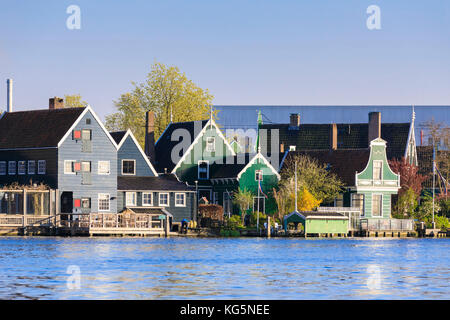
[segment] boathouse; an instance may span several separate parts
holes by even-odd
[[[303,225],[305,238],[309,235],[347,235],[348,231],[348,217],[340,213],[336,212],[301,211],[294,211],[284,217],[284,226],[285,232],[287,232],[289,223],[293,223],[296,227],[300,223]]]

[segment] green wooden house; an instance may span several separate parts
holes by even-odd
[[[305,237],[309,234],[348,234],[348,218],[342,214],[335,212],[300,211],[302,212],[294,211],[284,217],[284,227],[285,231],[287,231],[289,223],[293,223],[296,227],[299,222],[303,225]]]
[[[386,141],[380,138],[376,138],[370,142],[370,154],[368,162],[365,168],[360,173],[356,173],[355,180],[355,193],[362,196],[363,202],[363,216],[367,218],[386,219],[391,218],[391,198],[393,194],[397,194],[400,187],[400,175],[393,172],[390,167],[386,155]]]

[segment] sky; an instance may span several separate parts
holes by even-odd
[[[102,118],[115,111],[113,100],[132,89],[131,81],[142,82],[154,61],[177,66],[200,87],[208,89],[214,96],[214,104],[223,105],[450,105],[450,1],[376,0],[276,0],[216,0],[116,1],[70,0],[10,1],[0,0],[0,110],[6,107],[6,78],[14,78],[14,110],[28,110],[48,107],[48,97],[79,93]],[[380,29],[368,30],[366,23],[370,15],[366,11],[371,4],[380,7]],[[65,12],[70,5],[80,6],[80,29],[67,29],[66,22],[71,15]]]

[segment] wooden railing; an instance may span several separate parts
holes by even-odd
[[[366,231],[414,231],[414,220],[410,219],[369,219],[361,219],[361,230]]]
[[[94,213],[90,215],[89,228],[99,228],[103,229],[116,228],[139,229],[159,229],[163,230],[163,220],[159,220],[159,215],[155,214],[121,214],[99,213]]]

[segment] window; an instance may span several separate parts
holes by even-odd
[[[262,170],[256,170],[255,173],[255,181],[263,181],[263,174]]]
[[[101,193],[102,194],[98,194],[98,210],[101,211],[110,211],[110,195]]]
[[[45,174],[46,172],[46,160],[38,160],[38,174]]]
[[[15,175],[16,173],[16,162],[14,161],[9,161],[8,164],[8,174],[11,175]]]
[[[379,160],[375,160],[374,162],[373,160],[373,180],[382,180],[382,166],[383,162]]]
[[[81,201],[81,206],[83,209],[87,209],[91,208],[91,199],[89,198],[82,198]]]
[[[74,166],[75,160],[65,160],[64,163],[64,174],[75,174],[75,164]]]
[[[101,175],[109,175],[110,173],[110,161],[98,161],[98,174]]]
[[[86,118],[86,124],[89,125],[91,124],[91,119],[90,118]]]
[[[89,161],[84,161],[82,162],[81,163],[81,171],[84,172],[91,172],[91,162]]]
[[[260,196],[259,199],[259,212],[264,213],[265,213],[265,198],[264,196]],[[258,210],[258,197],[253,197],[253,212],[257,212]]]
[[[126,206],[136,206],[136,192],[126,192]]]
[[[208,179],[209,177],[209,163],[210,162],[201,160],[199,161],[198,162],[198,179]]]
[[[362,194],[352,193],[351,198],[352,205],[350,206],[354,207],[359,208],[362,215],[364,215],[364,194]]]
[[[82,140],[91,140],[91,130],[89,129],[83,129],[81,132],[81,136]]]
[[[218,196],[218,192],[213,192],[213,202],[214,204],[218,204],[218,200],[219,200]]]
[[[169,206],[169,193],[160,193],[159,196],[159,206]]]
[[[207,137],[206,142],[206,151],[209,152],[215,152],[215,138],[213,137]]]
[[[135,175],[135,160],[122,160],[122,174],[125,175]]]
[[[296,151],[296,146],[294,145],[290,145],[289,147],[289,151]]]
[[[35,174],[35,170],[36,162],[33,160],[29,160],[28,163],[28,174],[31,175]]]
[[[175,193],[175,206],[178,207],[185,207],[186,205],[186,197],[185,193]]]
[[[232,212],[232,197],[231,193],[227,192],[224,192],[223,195],[223,202],[224,214],[231,214]]]
[[[153,204],[153,198],[152,193],[143,193],[142,196],[142,205],[145,206],[152,206]]]
[[[373,194],[372,197],[372,216],[375,217],[381,217],[382,215],[382,195],[380,194]]]
[[[6,161],[0,161],[0,175],[6,175],[6,170],[7,166],[6,165]]]
[[[344,207],[344,201],[343,194],[337,194],[339,195],[335,198],[334,203],[334,207]]]
[[[26,161],[18,161],[18,174],[21,175],[25,175],[26,173]]]

